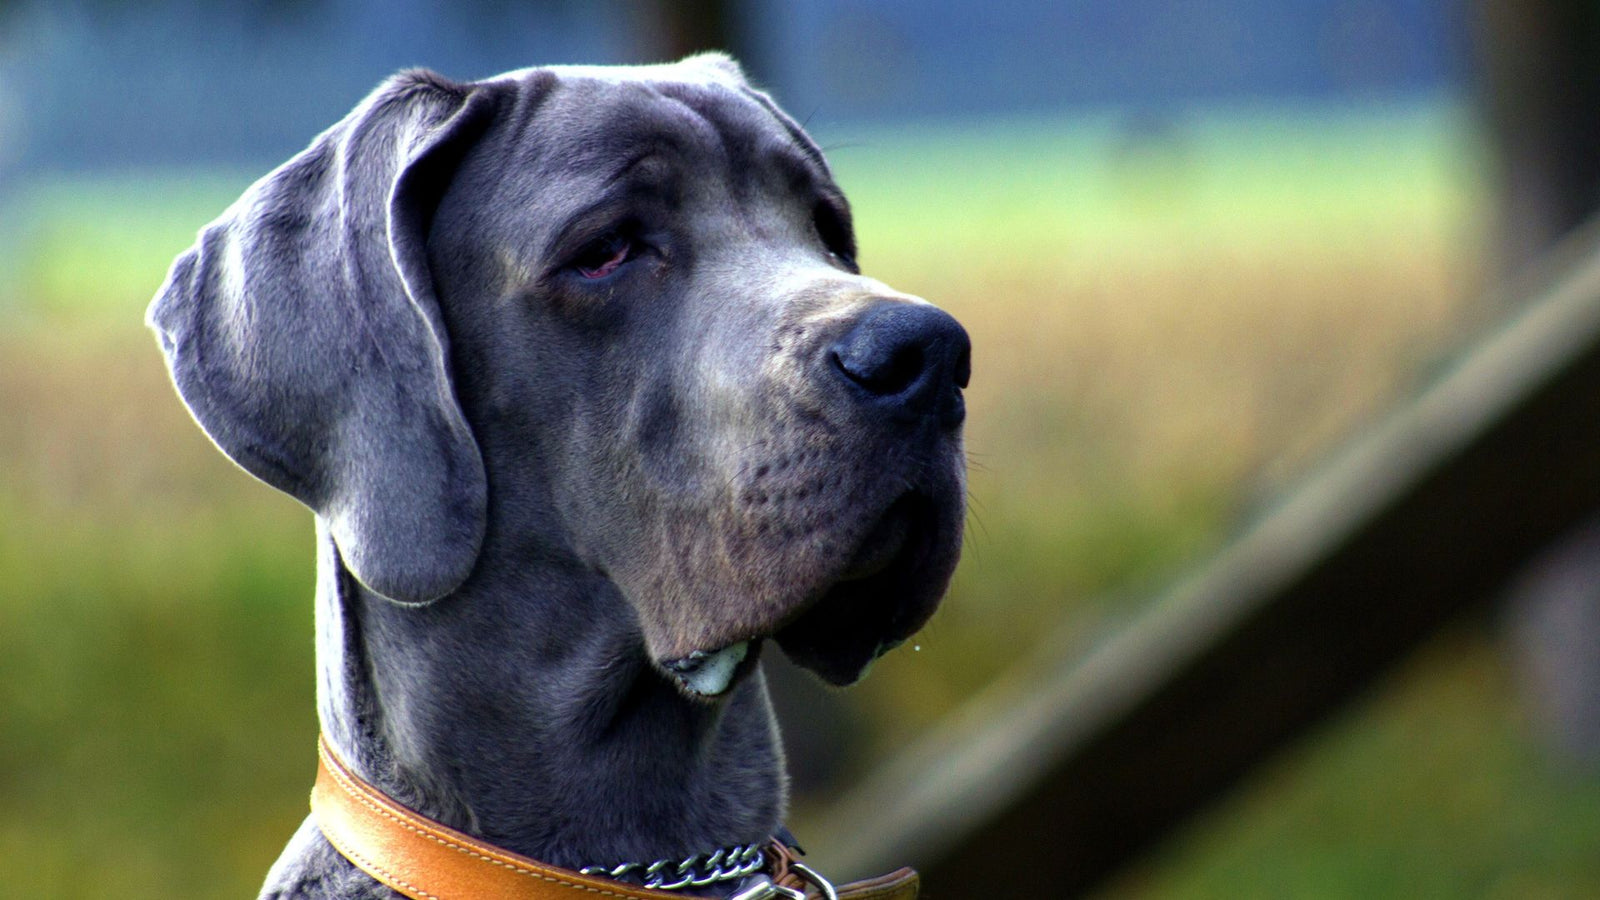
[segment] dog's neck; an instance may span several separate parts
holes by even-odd
[[[785,789],[775,722],[759,670],[716,705],[686,699],[650,666],[628,606],[601,575],[575,570],[572,560],[489,554],[462,590],[428,607],[406,608],[364,590],[342,566],[333,541],[319,523],[318,638],[318,709],[325,734],[356,773],[417,812],[535,859],[570,868],[684,857],[727,845],[766,841],[781,820]]]

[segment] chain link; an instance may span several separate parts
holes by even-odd
[[[762,869],[766,863],[761,843],[721,848],[710,854],[697,854],[678,861],[663,859],[648,863],[626,862],[613,866],[585,866],[579,870],[581,874],[602,876],[625,881],[637,880],[643,887],[661,890],[674,890],[700,887],[745,877]]]

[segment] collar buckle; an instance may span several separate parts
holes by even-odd
[[[745,880],[727,900],[789,900],[805,900],[804,894],[800,891],[777,884],[768,875],[755,875]]]
[[[796,860],[791,860],[789,864],[789,870],[798,875],[807,883],[817,888],[825,900],[840,900],[833,884],[811,867]]]

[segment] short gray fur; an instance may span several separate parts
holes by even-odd
[[[564,867],[683,856],[771,836],[784,813],[785,785],[778,733],[756,659],[769,640],[832,683],[845,684],[931,616],[959,554],[964,490],[960,394],[968,366],[965,334],[944,313],[856,273],[848,210],[816,146],[723,56],[708,54],[660,67],[531,69],[460,85],[423,71],[396,75],[302,153],[253,185],[177,262],[149,311],[180,395],[206,432],[239,466],[311,507],[318,523],[318,709],[327,738],[356,772],[414,810],[518,852]],[[262,897],[395,897],[339,856],[308,818],[268,876]],[[697,697],[673,671],[741,640],[752,647],[725,693]]]

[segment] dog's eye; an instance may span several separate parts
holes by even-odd
[[[637,242],[626,232],[613,230],[585,246],[572,260],[571,267],[582,277],[590,280],[603,278],[611,274],[636,254]]]
[[[845,214],[828,202],[820,202],[813,208],[813,223],[817,233],[825,248],[846,269],[854,273],[860,273],[855,257],[856,253],[855,241]]]

